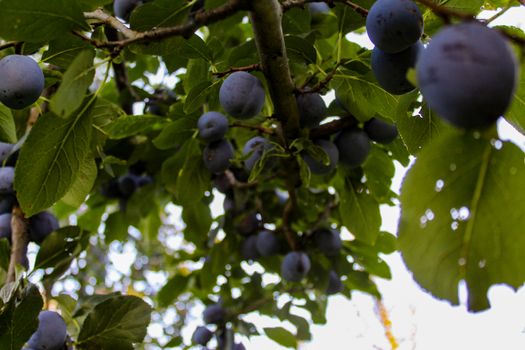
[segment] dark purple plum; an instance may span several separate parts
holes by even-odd
[[[417,5],[412,0],[377,0],[371,7],[366,19],[366,27],[369,38],[378,48],[385,52],[392,53],[403,51],[418,41],[423,33],[423,17]]]
[[[12,194],[7,194],[5,195],[0,195],[0,214],[8,213],[12,213],[11,212],[16,200],[16,197]]]
[[[321,251],[324,254],[328,256],[333,256],[338,255],[342,247],[342,243],[339,231],[331,228],[322,228],[316,230],[312,233],[312,237],[315,247]]]
[[[113,178],[106,183],[104,184],[100,187],[100,191],[102,195],[108,198],[119,198],[123,197],[123,195],[119,187],[119,183],[118,179]]]
[[[3,79],[0,79],[0,102],[13,109],[22,109],[36,102],[40,96],[44,88],[45,82],[44,76],[42,71],[38,64],[31,58],[23,55],[9,55],[0,60],[0,75]]]
[[[10,156],[13,150],[14,144],[8,143],[0,142],[0,162],[2,162]]]
[[[308,9],[313,17],[314,16],[321,14],[325,14],[329,12],[330,10],[330,8],[326,3],[322,2],[311,2],[313,3],[308,3]]]
[[[203,326],[198,326],[195,330],[192,336],[192,343],[200,345],[205,346],[211,339],[213,335],[213,332],[208,329],[207,327]]]
[[[204,114],[199,118],[197,125],[199,131],[199,135],[201,139],[208,143],[221,140],[224,136],[228,130],[228,119],[221,113],[212,111]]]
[[[326,294],[330,295],[340,293],[343,289],[343,285],[341,280],[339,276],[335,271],[331,270],[329,273],[328,280],[328,285],[326,290]]]
[[[258,115],[261,111],[265,101],[265,93],[264,88],[260,80],[253,75],[242,71],[231,73],[224,81],[219,92],[219,100],[221,105],[226,112],[232,116],[239,119],[247,119]]]
[[[143,1],[139,0],[115,0],[113,4],[113,9],[115,16],[116,16],[126,21],[128,21],[130,17],[131,13],[135,8],[143,3]]]
[[[221,193],[225,194],[232,190],[233,186],[232,182],[226,172],[225,173],[215,174],[212,179],[212,183],[215,188]]]
[[[321,161],[317,160],[307,153],[306,152],[302,154],[304,160],[310,169],[311,172],[315,174],[321,175],[330,173],[331,171],[335,169],[339,160],[339,152],[336,146],[332,141],[326,140],[321,139],[316,141],[315,140],[315,144],[320,147],[325,151],[328,156],[329,160],[328,166]]]
[[[256,246],[257,250],[261,256],[266,256],[264,257],[275,255],[279,253],[281,249],[281,244],[279,239],[275,233],[271,231],[267,230],[263,230],[257,233],[256,240]]]
[[[393,124],[382,120],[377,118],[373,118],[365,122],[363,129],[371,140],[383,144],[387,144],[393,142],[397,138],[398,134],[397,127]]]
[[[29,236],[30,240],[35,242],[41,244],[47,236],[59,228],[59,223],[57,218],[51,213],[47,211],[45,211],[34,215],[29,218]]]
[[[497,31],[476,22],[469,22],[455,25],[447,26],[436,34],[426,49],[421,52],[416,67],[418,84],[424,99],[432,110],[452,124],[458,127],[468,129],[477,129],[489,127],[507,110],[512,99],[516,84],[517,70],[517,64],[515,56],[503,36]]]
[[[350,167],[357,167],[364,163],[371,149],[370,139],[365,132],[357,128],[351,128],[343,130],[336,138],[335,143],[339,152],[339,162]]]
[[[146,186],[150,184],[154,181],[152,177],[148,175],[144,175],[137,178],[137,185],[139,188],[142,187]]]
[[[12,234],[11,227],[11,217],[12,217],[10,213],[3,213],[5,214],[0,214],[0,238],[7,238],[9,241],[11,238],[11,232]]]
[[[241,248],[241,254],[244,260],[257,260],[260,256],[260,255],[257,248],[257,236],[255,235],[249,235],[243,242]]]
[[[264,152],[266,152],[272,148],[272,144],[265,138],[260,136],[256,136],[245,143],[243,150],[243,155],[247,155],[250,154],[244,161],[246,171],[251,171],[255,165],[257,161],[261,158]]]
[[[415,88],[407,79],[406,76],[408,69],[414,67],[419,53],[424,49],[422,44],[418,41],[417,43],[402,51],[397,53],[387,53],[376,47],[373,49],[371,57],[371,63],[372,71],[380,86],[388,92],[397,95],[404,94],[411,91]]]
[[[316,93],[304,93],[296,97],[298,107],[300,116],[300,123],[302,127],[311,128],[318,126],[321,121],[326,117],[327,113],[327,108],[325,103],[320,94]]]
[[[235,227],[240,234],[246,236],[254,233],[258,230],[261,223],[256,211],[250,211],[243,214],[237,219]]]
[[[14,180],[15,168],[13,167],[3,167],[1,168],[0,169],[0,194],[6,194],[13,193],[13,184]]]
[[[213,304],[211,305],[207,306],[203,313],[203,319],[206,324],[221,324],[225,322],[226,318],[226,311],[221,304]]]
[[[118,187],[123,197],[129,197],[135,192],[138,187],[138,181],[139,177],[137,175],[131,174],[127,174],[123,175],[118,178]]]
[[[236,343],[235,345],[234,343],[233,350],[246,350],[245,346],[241,343]]]
[[[294,251],[287,254],[284,258],[282,262],[281,269],[281,274],[282,278],[288,281],[293,282],[300,282],[308,273],[311,267],[311,263],[309,257],[305,252]]]
[[[57,312],[51,311],[41,311],[38,317],[39,323],[36,332],[32,335],[27,344],[31,348],[37,350],[55,350],[64,349],[67,336],[67,329],[66,324],[61,316]]]
[[[232,144],[227,140],[224,139],[219,141],[213,142],[206,146],[203,152],[203,159],[205,167],[212,173],[221,173],[225,171],[230,165],[230,161],[234,156],[234,150]]]

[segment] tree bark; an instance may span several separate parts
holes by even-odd
[[[16,278],[16,265],[21,265],[28,269],[27,248],[29,242],[28,225],[23,212],[17,205],[12,209],[11,228],[12,232],[11,237],[11,253],[8,271],[7,282],[14,282]]]

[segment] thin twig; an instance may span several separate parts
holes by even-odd
[[[275,130],[258,125],[254,125],[246,124],[238,122],[234,122],[229,125],[232,128],[236,127],[240,128],[244,128],[261,132],[262,133],[270,135],[274,135],[275,134]]]
[[[344,129],[356,125],[356,119],[350,115],[345,117],[341,118],[325,124],[319,126],[310,130],[310,139],[317,139],[329,136],[338,132]]]
[[[470,21],[475,20],[475,15],[464,12],[459,11],[443,6],[441,6],[431,0],[414,0],[429,8],[433,13],[437,15],[443,19],[445,23],[449,23],[451,17],[460,19],[466,21]]]
[[[311,93],[317,93],[325,89],[333,78],[338,68],[341,64],[341,62],[338,62],[330,73],[326,75],[326,77],[321,81],[317,83],[314,87],[310,88],[308,88],[304,85],[300,88],[297,89],[300,94]],[[307,80],[311,82],[311,79]]]
[[[84,17],[87,19],[95,19],[101,21],[101,22],[110,26],[119,31],[124,37],[129,38],[135,38],[139,33],[129,28],[123,23],[116,18],[112,16],[105,12],[101,7],[92,12],[84,12]]]
[[[290,9],[295,7],[299,7],[304,8],[305,4],[316,2],[324,2],[333,7],[333,3],[341,3],[346,5],[350,7],[357,13],[364,17],[368,16],[368,10],[351,1],[347,0],[326,0],[322,1],[316,0],[288,0],[281,3],[283,11],[286,11]]]
[[[244,72],[255,71],[259,71],[261,70],[261,66],[259,63],[255,63],[247,66],[239,67],[233,67],[225,71],[212,73],[213,75],[218,77],[220,78],[235,72],[246,71]]]
[[[9,48],[14,47],[20,44],[20,42],[14,41],[10,41],[0,45],[0,50],[3,50]]]

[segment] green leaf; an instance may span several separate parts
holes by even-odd
[[[151,307],[140,298],[133,296],[114,296],[95,306],[93,310],[88,314],[83,324],[77,340],[77,344],[80,349],[98,349],[107,350],[114,349],[118,350],[123,349],[133,349],[133,343],[142,342],[146,334],[147,326],[149,325],[151,316]]]
[[[74,118],[63,119],[51,113],[47,113],[39,117],[21,150],[16,167],[14,187],[17,193],[17,198],[25,214],[30,216],[49,207],[66,194],[73,184],[80,172],[81,166],[88,153],[92,128],[89,110],[92,104],[89,102],[81,108]]]
[[[128,229],[129,225],[126,221],[125,215],[121,211],[117,211],[109,215],[105,223],[105,230],[104,232],[106,245],[116,240],[120,242],[124,242],[128,236]]]
[[[206,101],[209,95],[213,90],[222,80],[217,80],[213,82],[205,81],[193,87],[188,94],[185,101],[184,108],[184,112],[189,114],[194,112],[201,108]]]
[[[292,348],[296,349],[298,345],[295,337],[292,333],[285,329],[281,327],[267,327],[263,329],[265,333],[270,339],[283,346],[288,348]]]
[[[317,54],[314,47],[313,47],[312,43],[298,36],[286,36],[285,41],[287,52],[290,57],[294,59],[303,61],[308,64],[309,63],[316,63]]]
[[[183,41],[181,46],[179,47],[178,52],[181,56],[191,59],[201,58],[208,62],[213,62],[213,55],[210,49],[202,39],[198,36],[194,34],[188,39]]]
[[[89,156],[81,163],[79,172],[70,189],[62,199],[63,202],[73,207],[79,207],[83,203],[87,196],[91,191],[94,185],[98,172],[95,160]]]
[[[183,205],[191,204],[199,201],[204,196],[204,191],[210,187],[210,173],[204,166],[202,155],[199,145],[199,142],[195,139],[190,139],[189,144],[190,142],[189,148],[186,152],[186,158],[183,166],[179,172],[177,181],[178,187],[176,192],[177,198]]]
[[[37,0],[0,0],[0,35],[3,39],[33,42],[45,42],[60,37],[74,29],[78,29],[89,30],[90,28],[85,21],[81,10],[76,2],[68,0],[49,0],[45,1]]]
[[[182,214],[182,218],[186,226],[184,232],[185,239],[191,242],[197,243],[206,241],[212,223],[211,210],[207,204],[201,202],[197,202],[193,204],[184,206]]]
[[[0,103],[0,141],[10,143],[17,143],[16,127],[13,116],[11,110],[5,105]]]
[[[390,190],[391,183],[395,173],[395,167],[393,161],[383,149],[375,146],[371,150],[366,161],[363,165],[363,169],[366,177],[366,185],[376,200],[381,203],[387,203],[392,204],[391,199],[396,197],[395,193]]]
[[[525,109],[525,64],[522,64],[520,71],[520,76],[517,83],[517,88],[513,98],[512,103],[508,111],[504,115],[505,119],[515,127],[521,134],[525,135],[525,116],[523,112]]]
[[[189,12],[189,8],[188,1],[184,0],[157,0],[153,2],[149,2],[135,9],[131,14],[130,23],[132,29],[139,31],[143,31],[155,28],[174,26],[181,23],[185,19],[186,19]]]
[[[178,274],[169,279],[167,283],[160,289],[157,295],[157,299],[160,307],[167,307],[174,303],[180,294],[184,292],[186,289],[189,281],[189,277]]]
[[[122,116],[104,127],[104,129],[111,139],[121,139],[141,133],[144,133],[156,130],[162,129],[169,120],[162,117],[150,115],[133,115],[129,116]]]
[[[51,99],[49,105],[52,112],[63,118],[70,117],[75,110],[81,105],[88,88],[92,82],[95,72],[93,65],[93,60],[96,52],[93,49],[81,51],[69,66],[65,73],[58,89]]]
[[[82,252],[86,248],[88,239],[87,232],[82,230],[78,227],[74,226],[69,226],[67,227],[63,227],[49,235],[42,243],[37,255],[34,269],[49,268],[53,268],[61,264],[70,262]]]
[[[50,41],[47,49],[42,56],[42,61],[48,63],[64,68],[68,67],[71,63],[83,50],[92,48],[89,44],[73,34],[66,34],[57,39]]]
[[[196,127],[196,121],[191,118],[184,117],[178,119],[171,123],[167,125],[153,141],[153,143],[158,149],[165,150],[177,147],[183,143],[192,136],[195,131]]]
[[[470,134],[450,133],[439,138],[424,148],[405,178],[401,195],[402,212],[399,227],[399,246],[406,264],[419,284],[438,298],[447,300],[458,305],[458,283],[464,279],[468,288],[468,309],[476,311],[483,310],[489,307],[487,292],[491,285],[503,283],[517,289],[525,280],[525,266],[522,260],[522,254],[525,249],[525,237],[523,233],[525,218],[519,209],[525,202],[525,165],[523,152],[513,144],[499,141],[475,138]]]
[[[2,269],[7,272],[8,271],[10,252],[10,245],[8,240],[4,238],[5,239],[0,239],[0,269]]]

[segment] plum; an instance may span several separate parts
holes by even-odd
[[[16,197],[12,194],[7,194],[5,195],[0,195],[0,214],[7,213],[11,213],[11,212],[16,200]]]
[[[192,336],[192,343],[200,345],[205,346],[211,339],[213,335],[212,331],[210,331],[207,327],[203,326],[198,326],[195,330]]]
[[[57,218],[51,213],[47,211],[43,211],[30,217],[29,220],[29,236],[30,240],[35,242],[41,244],[47,236],[59,228],[59,223]]]
[[[223,307],[222,305],[217,303],[218,304],[213,304],[206,307],[203,313],[203,319],[206,324],[221,324],[225,322],[226,318],[226,311]]]
[[[304,93],[296,97],[300,118],[300,123],[302,127],[311,128],[318,126],[321,121],[326,117],[327,112],[327,108],[325,103],[320,94],[316,93]]]
[[[259,252],[257,248],[257,236],[255,235],[251,235],[244,240],[241,247],[241,254],[244,260],[257,260],[260,256]]]
[[[328,280],[328,285],[326,290],[326,294],[330,295],[340,293],[343,289],[343,285],[341,280],[339,276],[335,271],[331,270],[329,273]]]
[[[32,335],[27,344],[31,348],[35,350],[59,350],[64,348],[67,336],[67,331],[66,324],[61,316],[57,312],[51,311],[41,311],[38,316],[39,324],[36,332]]]
[[[397,95],[404,94],[416,88],[407,80],[406,76],[408,69],[414,67],[419,53],[424,49],[422,44],[418,41],[417,43],[402,51],[397,53],[387,53],[376,47],[373,49],[371,57],[371,63],[372,71],[380,86],[388,92]]]
[[[310,169],[312,173],[320,175],[328,174],[329,173],[336,168],[339,158],[339,152],[335,144],[328,140],[318,139],[320,140],[315,141],[315,144],[323,149],[328,156],[329,160],[329,164],[327,166],[320,161],[315,159],[306,152],[302,154],[304,160]]]
[[[233,187],[233,186],[232,182],[227,174],[228,173],[223,173],[219,174],[215,174],[212,178],[212,182],[213,186],[214,187],[221,193],[225,194],[231,191]]]
[[[136,179],[137,183],[137,187],[142,187],[146,186],[150,184],[154,181],[152,177],[148,175],[143,175],[145,176],[141,176]]]
[[[263,156],[264,152],[268,151],[273,147],[269,140],[265,139],[266,138],[260,136],[256,136],[245,143],[243,150],[243,155],[247,155],[250,154],[244,161],[245,168],[247,171],[251,171],[259,159]]]
[[[0,194],[6,194],[13,193],[13,185],[15,172],[15,168],[13,167],[3,167],[1,168],[0,169]]]
[[[325,14],[329,12],[330,8],[326,3],[322,2],[311,2],[313,3],[308,3],[308,9],[312,16],[313,17],[321,14]]]
[[[281,244],[279,239],[275,233],[271,231],[267,230],[262,230],[257,234],[256,239],[256,246],[257,250],[261,256],[265,256],[265,257],[274,255],[279,253],[281,248]]]
[[[373,118],[365,122],[363,129],[370,139],[374,141],[382,144],[386,144],[390,143],[394,141],[398,135],[397,127],[393,124],[382,120],[377,118]]]
[[[365,132],[357,128],[348,128],[339,133],[335,139],[335,143],[339,152],[339,162],[350,167],[357,167],[364,163],[371,149],[370,139]]]
[[[2,162],[8,158],[11,154],[13,150],[14,144],[8,143],[0,142],[0,162]]]
[[[0,75],[3,79],[0,79],[0,101],[11,109],[22,109],[34,103],[40,96],[44,88],[45,82],[44,76],[42,70],[32,58],[21,55],[8,55],[0,60]]]
[[[134,193],[138,186],[138,176],[129,173],[119,177],[117,181],[119,190],[122,196],[126,198],[129,197]]]
[[[9,241],[11,238],[11,233],[12,235],[11,226],[11,217],[12,217],[10,213],[3,213],[5,214],[0,214],[0,238],[7,238]]]
[[[211,143],[206,146],[203,152],[203,159],[205,167],[212,173],[221,173],[225,171],[230,165],[230,161],[234,156],[234,150],[232,144],[227,140],[223,139],[223,140],[216,141]]]
[[[311,267],[311,263],[309,258],[307,254],[303,252],[298,251],[294,251],[288,253],[284,258],[282,262],[281,269],[281,274],[282,278],[291,282],[298,282],[302,280],[308,273]]]
[[[131,13],[135,8],[143,3],[143,1],[139,0],[115,0],[113,4],[113,9],[115,16],[116,16],[126,21],[128,21],[130,18]]]
[[[233,350],[246,350],[245,346],[241,343],[236,343],[235,345],[234,343]]]
[[[216,112],[211,111],[203,114],[198,120],[197,126],[199,131],[199,135],[201,139],[208,143],[221,140],[227,132],[228,128],[228,120],[223,114]]]
[[[243,119],[247,119],[255,116],[261,112],[265,99],[265,93],[264,88],[260,80],[255,76],[242,71],[232,73],[228,76],[220,87],[219,96],[220,104],[227,113],[236,118]]]
[[[243,214],[237,221],[235,226],[238,232],[242,235],[249,235],[257,231],[260,225],[260,219],[259,219],[256,211],[250,211]]]
[[[446,27],[437,33],[424,51],[420,54],[416,67],[418,83],[422,94],[429,107],[445,120],[458,127],[468,129],[479,129],[491,126],[507,109],[512,99],[516,84],[517,68],[516,58],[502,35],[495,30],[476,22],[469,22]]]
[[[312,233],[312,237],[314,244],[321,252],[327,256],[333,256],[337,255],[340,251],[342,247],[342,241],[340,237],[340,233],[338,230],[330,228],[322,228],[316,230]]]
[[[119,198],[123,197],[123,195],[119,187],[119,183],[118,179],[111,179],[111,180],[104,184],[100,187],[100,191],[102,195],[108,198]]]
[[[371,41],[380,49],[385,52],[392,53],[403,51],[418,41],[423,33],[423,17],[417,5],[412,0],[377,0],[370,9],[366,19],[366,30]]]

